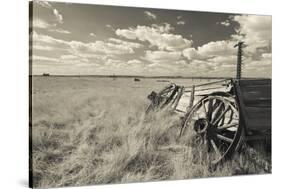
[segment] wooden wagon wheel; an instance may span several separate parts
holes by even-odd
[[[196,134],[196,139],[199,139],[200,143],[197,145],[207,145],[210,161],[212,164],[216,164],[222,160],[230,157],[233,153],[233,152],[237,151],[241,144],[243,136],[243,128],[241,124],[239,124],[239,112],[238,107],[234,98],[233,97],[217,96],[209,96],[200,100],[191,110],[184,121],[184,123],[181,130],[180,137],[184,137],[187,127],[192,127]]]
[[[161,109],[165,107],[171,103],[173,99],[173,98],[177,92],[179,88],[180,87],[172,83],[166,87],[161,91],[158,93],[157,93],[153,91],[148,97],[151,101],[150,105],[147,107],[146,112],[147,113],[148,113],[153,110],[153,111],[156,110]]]

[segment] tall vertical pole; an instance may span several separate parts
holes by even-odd
[[[238,47],[237,58],[237,67],[236,71],[237,71],[236,75],[236,79],[241,79],[241,74],[242,70],[241,66],[242,68],[242,63],[243,49],[242,50],[244,42],[239,42],[233,47]]]

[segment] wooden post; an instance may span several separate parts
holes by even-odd
[[[194,99],[195,87],[193,84],[192,87],[190,97],[189,106],[187,107],[187,111],[188,111],[193,107]]]
[[[237,68],[236,73],[237,71],[236,75],[236,79],[241,79],[241,74],[242,70],[241,66],[242,68],[242,63],[243,49],[242,50],[244,42],[239,42],[233,47],[238,47],[237,58]]]
[[[178,91],[178,93],[176,98],[174,104],[173,110],[175,110],[183,93],[184,88],[185,87],[181,86]]]

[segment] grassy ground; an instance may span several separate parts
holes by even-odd
[[[179,133],[179,122],[178,117],[166,112],[147,117],[144,116],[144,111],[147,104],[146,96],[154,89],[161,89],[165,84],[152,81],[142,81],[138,83],[124,79],[115,81],[107,79],[75,78],[38,78],[33,79],[32,106],[33,110],[32,133],[33,174],[35,187],[51,187],[114,183],[121,183],[175,179],[197,178],[219,176],[227,176],[241,174],[262,174],[271,172],[271,158],[262,147],[256,148],[245,146],[242,153],[234,156],[232,160],[213,168],[209,166],[208,155],[202,147],[194,145],[192,138],[192,131],[183,141],[177,142],[176,138]]]

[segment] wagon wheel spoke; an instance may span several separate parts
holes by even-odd
[[[214,122],[212,122],[213,125],[217,125],[218,123],[223,117],[227,112],[229,110],[230,106],[228,104],[227,107],[225,109],[218,117]]]
[[[230,124],[233,119],[234,111],[231,109],[230,117],[228,122],[226,123]]]
[[[231,143],[233,142],[233,139],[231,138],[229,138],[220,134],[216,134],[216,136],[217,138],[226,142]]]
[[[221,156],[221,153],[218,148],[216,144],[212,138],[210,141],[211,145],[213,148],[216,154],[216,155]]]
[[[207,118],[210,122],[212,114],[213,108],[213,104],[212,106],[213,102],[213,99],[210,99],[208,105]]]
[[[202,105],[200,106],[203,106],[203,111],[206,118],[207,116],[207,112],[205,104],[205,101],[202,101]]]
[[[211,120],[209,121],[212,122],[217,116],[217,115],[221,110],[221,109],[223,106],[224,105],[223,102],[219,102],[219,104],[214,110],[212,114],[213,115]]]
[[[231,123],[233,124],[228,124],[218,127],[217,126],[217,131],[221,131],[226,130],[230,128],[238,126],[238,123]]]

